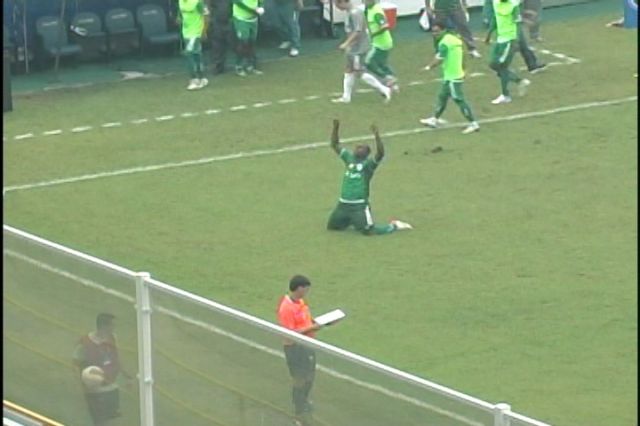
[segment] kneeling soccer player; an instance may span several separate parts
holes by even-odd
[[[384,156],[384,147],[377,128],[374,124],[370,127],[375,139],[376,153],[373,159],[369,158],[371,150],[369,146],[365,144],[358,145],[353,152],[346,148],[340,146],[339,137],[339,120],[335,119],[333,123],[333,129],[331,139],[331,147],[340,157],[344,162],[346,166],[343,179],[341,193],[338,204],[329,217],[327,229],[332,230],[343,230],[353,225],[355,229],[366,235],[379,235],[388,234],[398,230],[413,229],[410,224],[395,219],[384,225],[378,225],[374,224],[369,203],[370,181],[376,169]]]

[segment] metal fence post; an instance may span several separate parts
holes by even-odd
[[[140,272],[136,274],[136,301],[138,352],[138,374],[139,388],[140,410],[140,426],[154,426],[153,394],[152,359],[151,334],[151,312],[149,290],[146,280],[150,278],[150,274],[146,272]]]
[[[506,414],[511,411],[510,405],[506,403],[499,403],[495,405],[494,412],[494,426],[510,426],[510,419]]]

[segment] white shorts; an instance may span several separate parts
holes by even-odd
[[[352,70],[353,71],[362,71],[364,67],[363,68],[364,61],[366,54],[362,53],[364,54],[354,54],[356,55],[348,54],[346,56],[346,66],[347,68]]]

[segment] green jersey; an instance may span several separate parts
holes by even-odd
[[[200,38],[202,35],[204,28],[204,24],[205,6],[203,0],[179,0],[179,7],[182,23],[182,34],[185,39]]]
[[[443,81],[459,81],[464,78],[463,61],[463,43],[461,38],[457,35],[446,32],[438,42],[437,57],[443,60],[442,66],[443,72]]]
[[[340,157],[344,162],[346,166],[341,188],[341,195],[339,201],[343,203],[352,204],[364,204],[368,203],[370,181],[379,163],[372,159],[358,160],[350,150],[343,148],[340,152]]]
[[[252,11],[261,5],[261,0],[233,0],[233,10],[232,8],[233,17],[239,20],[252,22],[257,20],[257,15]],[[239,5],[242,4],[243,6]]]
[[[494,16],[492,22],[491,29],[496,29],[498,43],[505,43],[517,39],[518,27],[518,23],[520,19],[520,15],[519,0],[493,0]]]
[[[390,50],[393,46],[393,40],[389,28],[374,36],[383,26],[387,24],[383,8],[377,3],[365,8],[365,14],[367,21],[367,26],[371,40],[371,45],[376,48],[383,50]]]

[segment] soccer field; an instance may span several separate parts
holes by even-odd
[[[536,46],[541,59],[555,64],[533,77],[529,93],[508,105],[492,106],[489,101],[498,94],[499,83],[483,60],[467,60],[470,75],[464,91],[482,126],[480,133],[461,136],[462,117],[451,102],[444,117],[455,127],[426,131],[416,121],[430,113],[438,89],[437,74],[419,71],[433,54],[431,37],[399,39],[391,60],[401,80],[402,91],[386,106],[375,93],[357,93],[351,105],[334,105],[328,100],[341,86],[343,59],[337,51],[264,64],[265,76],[242,79],[229,75],[212,80],[208,89],[193,93],[184,90],[184,76],[118,83],[76,90],[49,92],[16,99],[16,111],[4,115],[4,223],[135,270],[150,271],[156,278],[274,322],[275,307],[291,275],[303,272],[314,282],[309,304],[316,315],[340,306],[349,318],[318,336],[325,341],[491,402],[508,401],[514,410],[558,426],[627,426],[637,423],[637,123],[637,32],[603,28],[614,16],[602,15],[544,24],[545,44]],[[327,145],[333,117],[342,119],[344,139],[370,142],[369,123],[379,124],[388,153],[371,185],[374,218],[383,223],[393,216],[412,223],[414,230],[381,237],[363,237],[355,232],[327,233],[326,219],[336,203],[343,165]],[[16,302],[42,313],[37,296],[15,291]],[[30,356],[24,346],[5,351],[5,366]],[[29,395],[29,386],[5,390],[8,397]],[[67,325],[83,330],[76,317],[67,319]],[[19,308],[5,309],[5,325]],[[287,410],[289,394],[284,394],[281,405]]]

